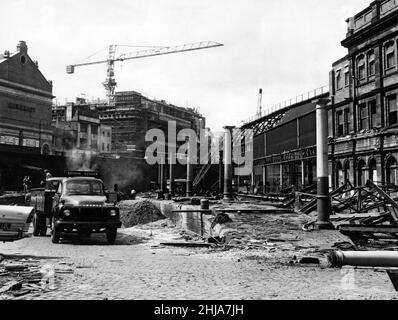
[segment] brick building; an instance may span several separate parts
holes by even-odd
[[[52,150],[51,108],[53,96],[52,93],[52,82],[47,80],[39,70],[37,61],[33,61],[28,54],[28,47],[24,41],[20,41],[14,54],[7,51],[0,55],[0,150],[5,151],[42,154],[51,154]]]
[[[355,185],[363,185],[367,179],[382,183],[391,183],[398,184],[398,107],[397,103],[398,85],[398,63],[397,59],[398,43],[398,0],[376,0],[362,11],[347,20],[348,30],[346,37],[341,44],[348,50],[348,54],[334,63],[330,76],[330,89],[331,103],[329,109],[329,127],[330,143],[329,147],[331,180],[331,185],[335,188],[346,181],[350,181]]]

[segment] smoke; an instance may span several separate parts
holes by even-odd
[[[94,157],[93,152],[86,150],[72,149],[67,157],[66,163],[68,170],[81,171],[95,171],[99,168],[96,167],[98,166],[93,163]]]
[[[137,191],[144,191],[149,183],[148,174],[146,168],[148,167],[144,161],[139,161],[132,159],[125,158],[115,159],[104,159],[99,158],[100,162],[99,169],[101,177],[108,188],[112,188],[116,183],[118,186],[120,191],[128,193],[133,189]]]

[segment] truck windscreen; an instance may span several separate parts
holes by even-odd
[[[77,181],[70,181],[66,182],[65,189],[65,193],[68,195],[104,195],[103,189],[101,183],[97,181],[83,180],[79,180]]]

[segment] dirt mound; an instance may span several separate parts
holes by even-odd
[[[125,201],[120,204],[120,218],[123,224],[127,228],[129,228],[139,224],[145,224],[157,221],[166,218],[156,206],[149,201],[145,200],[143,201]]]

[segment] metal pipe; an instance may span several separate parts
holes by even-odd
[[[318,220],[316,224],[318,229],[334,229],[334,228],[330,221],[331,202],[329,192],[328,154],[328,140],[327,142],[328,130],[327,104],[330,99],[320,99],[316,101],[316,132],[317,154],[317,202]]]
[[[328,261],[332,267],[352,266],[363,267],[390,267],[394,268],[398,267],[398,251],[335,251],[328,255]]]

